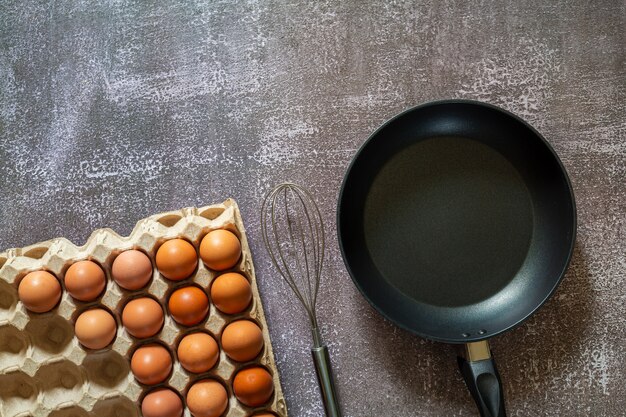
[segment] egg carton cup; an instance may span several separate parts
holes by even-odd
[[[207,378],[217,379],[225,386],[229,397],[229,405],[223,417],[247,417],[258,411],[270,411],[281,417],[287,417],[287,411],[256,280],[252,259],[239,209],[235,201],[230,198],[222,203],[198,208],[190,208],[154,215],[139,221],[128,237],[122,237],[110,229],[95,230],[85,244],[79,247],[63,237],[20,248],[13,248],[0,253],[0,417],[140,417],[140,402],[147,393],[157,387],[171,387],[184,398],[193,382]],[[185,334],[200,330],[210,333],[219,343],[223,327],[238,319],[248,319],[257,323],[263,331],[264,348],[254,361],[241,363],[230,360],[221,349],[218,363],[208,372],[195,375],[182,368],[176,357],[176,345]],[[251,304],[244,312],[233,315],[222,314],[211,302],[209,313],[203,323],[190,327],[179,325],[168,315],[167,298],[173,290],[193,283],[208,292],[212,279],[226,272],[240,272],[250,280],[253,295]],[[201,239],[214,229],[227,229],[236,234],[241,242],[242,256],[233,268],[219,272],[208,269],[199,258],[197,268],[190,278],[175,282],[164,278],[154,266],[156,251],[164,241],[174,238],[182,238],[193,244],[197,252]],[[29,312],[19,300],[17,289],[20,281],[28,272],[46,269],[58,278],[63,288],[62,300],[52,311],[42,314]],[[136,381],[130,369],[130,357],[138,346],[155,342],[166,346],[174,359],[173,372],[164,383],[148,387]],[[148,339],[136,339],[125,330],[121,323],[122,308],[129,300],[147,295],[158,301],[165,312],[164,326],[158,334]],[[112,345],[100,350],[92,350],[82,347],[74,334],[74,322],[80,313],[96,306],[109,310],[117,321],[117,335]],[[88,259],[99,264],[107,276],[106,289],[99,298],[91,302],[82,302],[72,299],[63,285],[64,274],[72,263]],[[265,367],[273,377],[274,393],[268,403],[261,407],[251,408],[239,403],[232,390],[232,382],[237,371],[253,364]],[[145,288],[134,291],[122,290],[111,277],[111,265],[117,254],[129,249],[137,249],[147,254],[153,263],[153,277]],[[192,417],[186,407],[183,416]]]

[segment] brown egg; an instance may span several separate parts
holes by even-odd
[[[211,287],[211,298],[216,307],[221,311],[227,314],[236,314],[246,309],[252,298],[252,292],[250,284],[244,276],[238,273],[231,272],[221,275],[214,280]]]
[[[18,295],[20,300],[28,310],[38,313],[42,313],[52,310],[61,299],[62,289],[56,277],[50,273],[45,271],[34,271],[27,274],[20,282],[18,288]]]
[[[137,349],[133,354],[131,360],[131,369],[136,379],[140,382],[147,385],[154,385],[163,382],[169,375],[172,368],[172,358],[168,350],[160,344],[148,344]]]
[[[222,333],[221,340],[222,347],[227,356],[236,361],[243,362],[254,359],[262,350],[264,343],[262,331],[254,322],[247,320],[238,320],[225,327]]]
[[[205,333],[199,332],[186,335],[179,343],[177,351],[179,361],[184,368],[190,372],[199,373],[205,372],[212,368],[217,362],[219,355],[219,349],[217,343],[213,337]]]
[[[101,349],[109,345],[115,339],[117,325],[115,320],[109,312],[100,308],[94,308],[81,313],[78,317],[75,323],[75,333],[80,343],[84,346],[91,349]]]
[[[145,286],[149,281],[153,273],[153,268],[149,256],[138,250],[128,250],[119,254],[115,259],[112,265],[112,277],[120,287],[129,290],[136,290]]]
[[[181,398],[171,389],[163,388],[159,388],[147,394],[142,401],[141,408],[143,417],[181,417],[183,413],[183,406]]]
[[[200,246],[200,256],[207,267],[216,270],[224,270],[233,267],[237,262],[241,254],[241,245],[239,240],[235,234],[227,230],[220,229],[209,232],[202,240]]]
[[[172,239],[165,242],[158,250],[156,256],[156,264],[159,271],[162,275],[171,280],[178,281],[188,278],[194,271],[197,265],[198,260],[196,251],[192,244],[182,239]]]
[[[188,409],[194,417],[218,417],[222,415],[228,406],[228,397],[225,388],[217,381],[209,379],[205,379],[194,383],[189,390],[186,397]]]
[[[171,294],[168,304],[170,313],[176,322],[186,326],[192,326],[202,321],[206,316],[209,310],[209,301],[205,292],[199,288],[194,286],[179,288]]]
[[[145,338],[150,337],[158,333],[164,322],[164,314],[160,304],[153,299],[147,297],[143,297],[132,300],[125,305],[122,314],[122,323],[128,332],[133,336],[139,338]]]
[[[241,403],[250,407],[257,407],[267,402],[273,394],[274,389],[272,377],[267,370],[258,366],[242,369],[235,376],[233,384],[233,389],[236,397]]]
[[[81,301],[91,301],[95,299],[101,294],[105,287],[106,283],[105,273],[99,265],[92,261],[84,260],[72,264],[67,271],[64,278],[65,287],[69,294],[74,298]]]

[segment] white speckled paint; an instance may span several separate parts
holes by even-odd
[[[497,105],[504,107],[522,117],[536,119],[539,112],[544,111],[547,103],[554,95],[554,86],[562,79],[560,59],[557,49],[552,49],[545,43],[527,38],[520,38],[510,51],[496,53],[492,56],[481,59],[477,62],[470,64],[468,72],[470,83],[464,84],[459,91],[458,97],[472,97],[479,100],[485,100]]]
[[[343,267],[335,235],[335,205],[343,173],[356,149],[384,120],[411,106],[430,100],[457,97],[484,100],[515,112],[537,127],[555,148],[569,172],[577,198],[579,221],[577,246],[571,268],[554,298],[524,325],[491,341],[502,374],[509,416],[619,416],[626,407],[625,375],[626,259],[626,41],[626,7],[621,2],[451,1],[319,2],[204,1],[147,3],[127,0],[65,3],[9,0],[0,4],[0,247],[20,246],[62,235],[82,243],[94,228],[110,227],[126,235],[137,220],[156,212],[236,198],[246,222],[288,405],[293,417],[316,417],[323,415],[309,354],[310,334],[300,308],[272,269],[261,242],[258,213],[262,196],[273,185],[288,178],[309,187],[319,200],[328,232],[328,252],[319,304],[320,320],[331,350],[346,417],[475,416],[477,412],[456,369],[454,347],[421,340],[385,322],[359,295]]]

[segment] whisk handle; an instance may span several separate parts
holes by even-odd
[[[327,417],[341,417],[341,413],[337,396],[328,348],[325,346],[311,348],[312,354],[316,370],[319,385],[326,414]]]

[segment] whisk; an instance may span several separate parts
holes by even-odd
[[[323,221],[319,210],[311,194],[304,188],[292,183],[283,183],[272,189],[264,199],[261,212],[261,223],[264,242],[272,262],[280,274],[286,281],[306,310],[311,327],[313,339],[312,354],[325,410],[327,417],[341,417],[331,366],[330,358],[327,346],[323,343],[317,322],[316,305],[323,262],[325,245]]]

